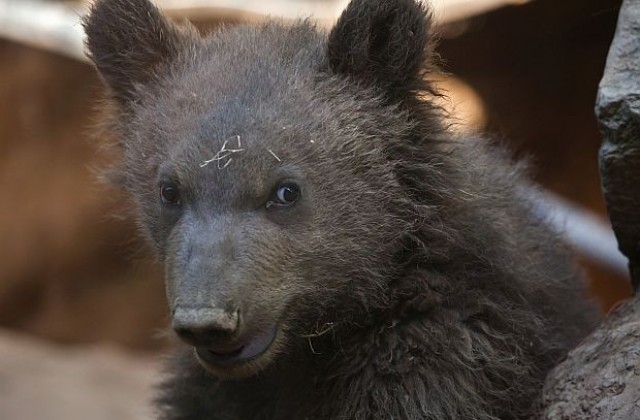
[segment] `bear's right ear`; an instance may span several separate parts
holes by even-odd
[[[157,69],[160,64],[168,62],[189,45],[196,37],[195,31],[190,28],[181,29],[167,20],[154,5],[147,0],[98,0],[92,7],[90,13],[83,22],[87,38],[86,43],[89,55],[119,103],[126,104],[136,99],[136,86],[151,82],[157,75]]]

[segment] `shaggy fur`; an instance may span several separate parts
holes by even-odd
[[[175,357],[158,401],[163,419],[438,419],[525,419],[533,417],[544,376],[589,329],[595,319],[593,307],[584,298],[580,277],[561,241],[530,208],[520,169],[475,137],[458,138],[443,127],[441,111],[430,101],[437,93],[426,81],[433,67],[429,14],[423,5],[412,0],[353,0],[331,32],[324,34],[307,21],[287,24],[272,21],[256,27],[236,26],[202,37],[189,27],[179,29],[168,21],[146,0],[98,0],[85,23],[91,56],[109,88],[118,110],[112,122],[123,150],[122,177],[139,208],[139,224],[166,266],[169,304],[173,312],[184,303],[242,311],[241,335],[253,337],[269,325],[278,325],[277,337],[265,355],[237,370],[208,372],[187,347]],[[269,207],[275,189],[283,178],[301,186],[301,197],[292,207]],[[180,190],[180,202],[163,205],[158,189],[169,183]]]

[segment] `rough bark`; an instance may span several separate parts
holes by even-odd
[[[596,109],[604,139],[600,154],[602,184],[610,218],[621,250],[629,259],[629,266],[635,291],[640,284],[640,1],[626,0],[622,5],[615,37],[610,50],[605,71],[598,94]],[[569,354],[568,358],[549,374],[543,393],[544,419],[562,420],[613,419],[640,419],[640,296],[636,297],[614,310],[598,329]]]

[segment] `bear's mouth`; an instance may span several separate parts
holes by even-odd
[[[273,325],[249,339],[235,348],[227,349],[220,349],[205,347],[195,347],[195,352],[198,359],[205,368],[212,368],[215,370],[235,367],[257,359],[268,351],[274,342],[278,333],[277,323]]]

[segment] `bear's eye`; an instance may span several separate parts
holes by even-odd
[[[166,183],[160,186],[160,196],[163,203],[169,205],[176,205],[180,203],[180,197],[179,190],[177,186],[173,184]]]
[[[289,206],[294,204],[300,197],[300,188],[297,184],[293,182],[288,181],[280,183],[275,191],[274,196],[267,204],[267,207],[276,206]]]

